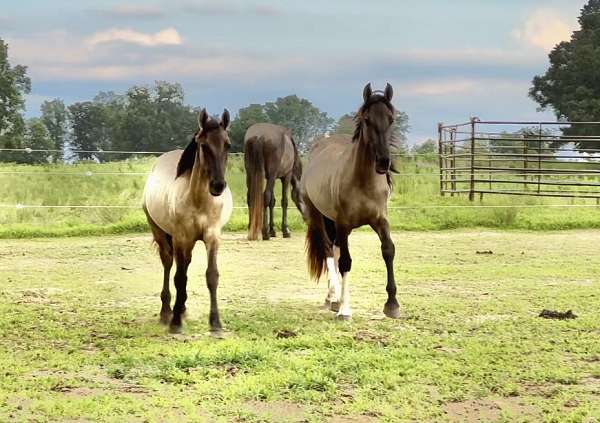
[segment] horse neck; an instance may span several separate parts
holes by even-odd
[[[204,171],[203,166],[203,159],[200,152],[198,152],[195,159],[194,165],[191,171],[189,182],[189,192],[194,202],[199,202],[203,203],[205,198],[209,195],[209,181],[208,174]]]
[[[352,179],[357,186],[364,187],[371,186],[377,179],[377,175],[374,170],[376,156],[373,150],[368,143],[362,132],[354,143],[352,147],[352,165],[350,168],[352,172]]]

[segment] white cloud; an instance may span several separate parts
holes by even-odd
[[[151,19],[163,17],[165,16],[165,12],[159,7],[155,5],[132,5],[125,4],[121,5],[118,5],[111,8],[103,9],[95,9],[88,11],[96,15],[112,18],[124,18]]]
[[[404,86],[403,93],[407,95],[424,96],[440,96],[464,94],[468,94],[478,87],[474,80],[460,80],[434,81],[416,82],[416,83]]]
[[[143,46],[152,47],[164,45],[179,45],[184,42],[178,32],[173,28],[168,28],[153,34],[148,34],[139,32],[129,29],[115,29],[117,28],[99,32],[87,39],[87,44],[93,46],[104,43],[119,42],[129,43]]]
[[[559,11],[551,9],[539,9],[532,13],[521,27],[514,30],[512,35],[519,41],[526,44],[531,47],[541,49],[547,52],[553,49],[560,42],[569,40],[574,29],[575,25],[564,18]]]

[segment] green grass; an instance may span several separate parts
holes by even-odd
[[[19,238],[114,234],[147,231],[145,218],[141,209],[141,196],[147,173],[155,161],[151,157],[103,164],[83,163],[72,165],[54,165],[36,166],[0,164],[0,205],[101,205],[134,206],[134,209],[30,209],[0,208],[0,238]],[[410,207],[401,209],[390,209],[390,225],[397,230],[434,230],[479,227],[513,229],[545,230],[599,228],[598,208],[545,208],[549,204],[595,204],[590,200],[548,199],[533,197],[487,196],[471,205],[466,197],[440,197],[439,192],[439,181],[436,175],[438,165],[433,161],[407,160],[401,163],[401,175],[395,177],[394,191],[390,203],[390,207]],[[230,158],[227,179],[233,193],[235,207],[245,206],[245,179],[242,160],[239,156]],[[246,209],[235,209],[226,230],[241,231],[247,227]],[[290,209],[290,224],[292,229],[299,230],[304,223],[293,205]],[[480,205],[511,206],[507,208],[429,208],[433,206],[465,206]],[[137,173],[141,175],[104,175],[101,173],[122,173]],[[277,184],[277,202],[280,202],[280,184]],[[75,175],[56,175],[52,173],[75,173]],[[14,175],[9,172],[27,172],[27,174]],[[91,176],[85,176],[86,172],[91,172]],[[276,214],[279,223],[279,209]]]
[[[2,241],[0,245],[0,376],[0,421],[47,421],[350,422],[402,421],[597,422],[600,418],[600,321],[598,317],[600,258],[595,247],[600,241],[597,231],[535,232],[460,231],[395,233],[397,277],[402,314],[400,321],[385,320],[381,311],[385,298],[385,272],[376,235],[362,231],[350,237],[353,265],[351,287],[354,318],[350,323],[334,321],[331,313],[320,308],[327,284],[308,282],[303,257],[303,237],[297,231],[291,239],[249,244],[242,233],[226,235],[220,250],[220,308],[228,336],[222,341],[207,335],[208,294],[202,277],[206,261],[203,247],[197,247],[190,271],[188,313],[183,335],[171,336],[158,323],[161,266],[147,235],[138,235]],[[537,318],[543,308],[572,311],[580,317],[566,322]]]

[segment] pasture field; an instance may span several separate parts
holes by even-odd
[[[600,231],[531,232],[462,230],[437,232],[395,232],[397,277],[402,318],[395,321],[383,318],[381,310],[385,299],[385,269],[374,233],[355,232],[350,239],[353,262],[351,288],[354,316],[351,322],[336,322],[329,311],[320,309],[327,284],[308,281],[303,256],[303,236],[297,230],[291,239],[250,244],[242,233],[229,233],[224,237],[219,258],[221,278],[220,305],[227,336],[219,340],[207,335],[208,294],[204,281],[205,255],[199,244],[189,272],[188,318],[182,335],[168,335],[158,321],[161,268],[148,234],[0,241],[0,378],[0,421],[35,421],[360,422],[498,421],[503,422],[600,422],[600,281]],[[573,320],[548,320],[537,317],[543,309],[572,310],[579,317]]]
[[[148,231],[141,207],[142,192],[146,177],[154,162],[153,158],[133,159],[101,164],[94,163],[62,164],[38,166],[0,164],[0,238],[23,238],[55,236],[114,234]],[[394,230],[432,230],[483,227],[494,228],[540,230],[600,228],[600,209],[593,200],[528,197],[487,196],[471,204],[466,197],[440,197],[439,190],[438,166],[435,157],[404,160],[399,161],[401,174],[394,176],[394,191],[389,206],[401,208],[390,209],[390,224]],[[243,159],[239,156],[232,156],[229,161],[227,179],[234,196],[234,206],[243,207],[247,203]],[[60,205],[103,205],[133,207],[129,208],[108,208],[62,209],[49,208],[17,209],[16,204],[49,206]],[[244,231],[247,224],[247,211],[242,208],[235,209],[227,230]],[[290,228],[298,230],[302,229],[302,219],[290,200]],[[545,206],[557,204],[570,206],[583,204],[594,207],[551,208]],[[276,183],[276,204],[280,204],[280,184]],[[491,208],[462,208],[471,205],[495,206]]]

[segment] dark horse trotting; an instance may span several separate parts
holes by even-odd
[[[369,83],[363,90],[363,103],[356,115],[356,127],[354,136],[336,135],[318,140],[313,146],[301,182],[301,193],[305,208],[305,216],[308,222],[307,241],[307,256],[310,276],[318,279],[326,268],[330,278],[326,304],[334,311],[338,311],[337,317],[346,320],[351,316],[349,288],[349,274],[352,262],[349,251],[348,238],[353,229],[369,224],[380,237],[382,254],[387,270],[387,289],[388,298],[384,308],[385,315],[391,318],[398,318],[400,314],[396,293],[393,265],[395,248],[391,238],[387,216],[387,204],[391,191],[390,147],[393,143],[393,127],[395,110],[391,103],[393,92],[391,85],[387,84],[385,91],[373,93]],[[342,285],[340,290],[337,272],[338,268],[342,276]]]
[[[228,151],[230,143],[227,132],[230,118],[226,109],[219,122],[209,117],[205,109],[199,114],[199,129],[185,150],[177,150],[166,153],[159,157],[147,181],[144,192],[144,209],[164,267],[163,286],[161,294],[162,306],[160,313],[161,322],[170,324],[170,332],[180,333],[187,295],[187,270],[192,258],[192,250],[197,240],[202,240],[206,246],[207,256],[206,283],[210,294],[210,315],[209,320],[211,331],[220,333],[221,325],[217,304],[217,290],[219,275],[217,267],[217,254],[222,228],[230,218],[232,210],[232,197],[224,176]],[[177,267],[174,279],[176,290],[176,298],[172,312],[170,302],[169,277],[174,258]]]
[[[290,129],[281,126],[268,123],[260,123],[251,126],[246,132],[244,142],[244,156],[247,186],[247,201],[249,212],[248,240],[257,240],[259,232],[262,229],[262,237],[264,241],[276,235],[274,225],[273,213],[275,205],[274,187],[276,178],[282,181],[282,232],[284,239],[290,236],[287,217],[288,199],[288,191],[290,184],[292,189],[292,199],[302,214],[302,206],[299,194],[299,183],[302,172],[302,163]],[[266,178],[266,186],[263,191],[263,185]],[[269,214],[265,213],[268,206]]]

